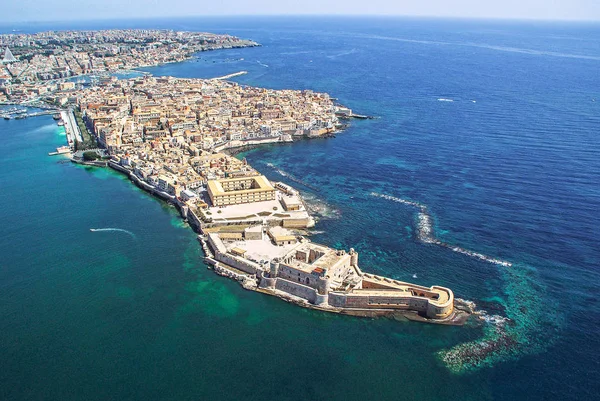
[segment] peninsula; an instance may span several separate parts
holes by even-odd
[[[223,152],[229,149],[268,143],[292,142],[302,138],[316,138],[330,136],[343,126],[338,119],[352,114],[351,110],[335,104],[328,94],[304,90],[273,90],[240,85],[221,78],[211,80],[145,76],[120,80],[113,76],[106,76],[91,84],[56,84],[38,72],[33,75],[21,72],[19,77],[31,77],[28,84],[4,82],[0,89],[9,100],[23,104],[31,99],[30,87],[43,88],[36,99],[67,108],[62,114],[74,162],[110,167],[125,174],[139,187],[176,206],[181,214],[197,232],[207,263],[217,273],[237,280],[247,289],[273,295],[302,306],[331,312],[360,316],[388,316],[444,324],[462,324],[469,315],[454,307],[454,295],[450,289],[439,286],[426,287],[363,272],[358,263],[358,252],[335,249],[312,242],[298,231],[315,225],[300,191],[282,182],[271,182],[246,162]],[[182,59],[208,45],[199,40],[200,35],[164,32],[151,63]],[[142,38],[147,34],[117,31],[114,35],[89,33],[83,58],[92,59],[97,44],[89,38],[103,38],[102,46],[125,33]],[[130,52],[127,66],[142,65],[150,56]],[[251,46],[255,42],[239,42],[229,37],[218,36],[220,48],[235,43]],[[78,44],[81,36],[53,32],[54,37],[66,37]],[[17,70],[10,56],[5,67],[13,77]],[[156,43],[157,31],[153,31],[148,43]]]

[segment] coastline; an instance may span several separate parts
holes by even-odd
[[[164,201],[173,206],[178,210],[180,216],[198,236],[197,238],[202,250],[207,268],[212,269],[216,274],[236,281],[245,289],[276,297],[286,302],[309,309],[349,316],[367,318],[378,318],[382,317],[397,320],[406,320],[423,323],[458,326],[464,325],[473,312],[469,305],[459,300],[450,300],[454,305],[452,313],[441,319],[426,317],[414,310],[406,309],[396,309],[398,310],[358,308],[351,309],[328,306],[323,306],[309,302],[305,299],[287,292],[258,285],[256,279],[247,273],[225,263],[217,261],[214,253],[207,243],[202,220],[186,205],[180,202],[177,197],[168,194],[142,180],[131,170],[111,160],[107,162],[92,162],[78,161],[71,159],[72,162],[93,167],[108,167],[124,175],[139,188],[160,200]],[[380,276],[364,273],[368,277],[382,281],[390,282],[388,278]],[[245,146],[228,148],[230,152],[244,152]],[[416,286],[427,291],[427,287]],[[407,284],[399,281],[394,280],[398,284]],[[250,145],[256,147],[262,144]]]
[[[176,207],[131,185],[125,173],[73,164],[65,155],[51,158],[44,154],[66,143],[64,131],[48,117],[2,121],[5,213],[3,280],[5,399],[48,398],[149,398],[246,398],[302,400],[325,394],[345,400],[411,398],[457,400],[541,398],[594,399],[596,323],[593,301],[600,255],[594,241],[599,223],[596,180],[600,166],[594,132],[599,99],[593,85],[594,64],[580,56],[599,56],[591,41],[599,32],[579,25],[564,26],[498,22],[491,33],[482,21],[384,21],[323,19],[318,22],[272,19],[166,20],[163,26],[179,29],[196,27],[252,37],[265,47],[200,54],[191,60],[143,70],[159,75],[214,77],[247,68],[251,73],[231,81],[270,88],[312,88],[330,93],[362,114],[381,116],[379,121],[349,121],[352,126],[333,142],[300,142],[292,146],[263,145],[222,151],[246,160],[272,180],[287,182],[301,192],[318,224],[305,233],[313,241],[340,247],[355,245],[361,252],[361,267],[374,273],[426,285],[438,283],[451,287],[457,297],[473,301],[474,314],[463,328],[424,326],[386,318],[357,319],[305,308],[243,290],[237,283],[206,268],[196,233],[183,223]],[[466,28],[471,45],[504,44],[504,50],[390,41],[380,37],[464,43]],[[509,51],[525,47],[576,57],[568,59]],[[513,263],[511,268],[474,257],[462,248]],[[121,232],[89,232],[90,227],[128,229],[136,238]],[[288,175],[303,179],[319,191],[296,184]],[[412,201],[428,207],[422,219],[420,209],[399,200]],[[65,24],[37,25],[27,29],[70,27]],[[114,22],[144,28],[154,22]],[[424,243],[421,238],[441,241],[451,247]],[[143,79],[140,73],[117,77]]]
[[[83,116],[83,122],[75,122],[70,108],[60,113],[80,143],[79,124],[92,126],[92,143],[85,147],[99,155],[74,154],[70,162],[95,167],[109,167],[126,175],[136,186],[175,206],[181,215],[199,235],[207,262],[224,275],[243,278],[243,288],[261,291],[309,308],[362,317],[384,316],[447,324],[463,324],[469,315],[454,308],[454,296],[450,289],[437,286],[425,287],[363,272],[358,266],[358,253],[351,248],[350,253],[318,244],[311,245],[307,238],[295,235],[293,230],[314,227],[314,220],[299,192],[285,183],[272,184],[251,166],[228,155],[266,144],[293,142],[297,139],[329,138],[349,126],[340,123],[340,119],[370,117],[352,114],[352,110],[333,102],[329,94],[305,90],[277,90],[239,85],[225,79],[247,73],[239,72],[210,79],[155,78],[149,73],[142,78],[122,79],[112,76],[90,91],[80,88],[71,94],[70,105],[75,105]],[[227,250],[216,233],[210,251],[204,242],[207,234],[235,225],[256,231],[262,225],[261,244],[252,243],[257,235],[248,234],[247,243],[267,251],[260,263],[252,256],[239,263],[227,255],[241,249]],[[288,250],[284,244],[305,249],[296,255],[313,255],[305,258],[288,256],[281,268],[296,270],[298,277],[291,281],[288,273],[280,275],[278,266],[268,271],[266,262],[279,266],[278,254]],[[180,97],[164,95],[177,92],[191,96],[194,112],[186,103],[178,104]],[[250,281],[236,273],[239,264],[253,277]],[[281,172],[288,179],[312,189],[316,189],[299,179]],[[118,128],[117,123],[121,117],[130,121],[127,129]],[[236,46],[223,46],[202,51],[259,45],[252,43]],[[224,231],[225,239],[237,238],[239,234]],[[205,193],[192,191],[203,184]],[[271,232],[271,227],[282,227],[277,233]],[[93,150],[96,144],[107,151]]]

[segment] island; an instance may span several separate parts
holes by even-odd
[[[463,324],[468,317],[468,312],[456,307],[451,289],[440,286],[427,287],[364,272],[358,265],[359,254],[354,249],[340,250],[310,241],[305,230],[316,225],[300,191],[284,182],[272,182],[248,163],[229,154],[234,150],[270,143],[288,143],[303,139],[330,137],[346,126],[339,121],[353,114],[350,109],[337,104],[328,94],[305,90],[275,90],[242,85],[225,80],[231,76],[212,79],[186,79],[145,75],[127,79],[106,75],[91,83],[56,82],[49,80],[36,60],[60,60],[54,54],[34,55],[28,62],[35,74],[16,68],[13,53],[5,55],[5,67],[13,78],[18,73],[20,78],[14,82],[1,82],[0,91],[12,102],[27,104],[33,99],[61,108],[55,117],[67,131],[70,160],[77,163],[110,167],[127,175],[135,185],[177,207],[181,215],[197,233],[208,266],[219,274],[239,281],[244,288],[276,296],[304,307],[342,314],[370,317],[381,316],[444,324]],[[118,69],[181,60],[197,51],[238,45],[245,46],[256,44],[227,36],[159,31],[111,31],[76,33],[51,33],[49,42],[44,42],[39,35],[29,38],[29,50],[39,43],[69,43],[71,47],[60,45],[64,52],[60,59],[72,75],[97,69],[97,58],[102,59],[104,72],[116,67],[113,60],[121,60]],[[55,154],[64,154],[67,150],[62,146]],[[144,48],[155,50],[153,54],[142,52]],[[114,43],[125,43],[124,49]]]

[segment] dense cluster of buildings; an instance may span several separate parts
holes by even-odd
[[[17,56],[7,49],[0,70],[0,100],[25,101],[37,99],[78,109],[87,128],[104,151],[98,153],[102,161],[73,157],[72,161],[109,166],[128,175],[135,184],[177,206],[182,214],[197,230],[209,264],[220,274],[238,279],[247,288],[278,296],[307,307],[362,316],[399,315],[440,322],[459,321],[452,291],[443,287],[425,287],[362,272],[358,265],[358,253],[352,249],[348,252],[310,242],[296,230],[313,226],[314,222],[299,192],[285,183],[270,181],[247,163],[223,153],[227,149],[267,143],[288,142],[301,137],[318,137],[332,134],[339,126],[337,115],[351,117],[352,110],[335,105],[329,95],[308,90],[273,90],[244,86],[218,79],[207,80],[144,76],[122,80],[106,75],[87,88],[63,79],[75,75],[97,73],[182,60],[196,51],[257,44],[225,35],[147,30],[133,31],[49,32],[32,35],[0,35],[0,45],[14,49]],[[76,125],[74,117],[68,125]]]
[[[228,35],[194,32],[179,32],[168,30],[109,30],[105,31],[54,31],[31,34],[8,34],[0,35],[0,47],[5,54],[0,65],[0,101],[9,99],[16,100],[33,99],[58,90],[56,83],[74,76],[86,74],[101,74],[141,67],[181,61],[200,51],[238,47],[259,46],[256,42],[241,39]]]
[[[182,150],[191,156],[198,156],[204,150],[221,150],[243,141],[273,139],[291,140],[295,136],[318,136],[333,132],[337,123],[333,101],[325,94],[310,91],[274,90],[241,86],[235,83],[218,80],[184,79],[146,76],[127,80],[107,79],[100,86],[69,94],[69,98],[76,95],[76,102],[97,135],[101,144],[110,150],[135,152],[145,148],[156,151],[158,143]]]
[[[249,87],[217,79],[210,80],[144,76],[125,80],[107,77],[99,85],[81,90],[68,90],[68,101],[80,110],[88,128],[98,140],[99,145],[111,154],[111,165],[125,170],[140,184],[159,192],[162,197],[183,204],[192,211],[199,224],[244,223],[266,221],[291,227],[307,227],[314,224],[298,192],[282,183],[272,183],[244,161],[222,153],[225,149],[257,144],[292,141],[299,137],[315,137],[333,133],[338,123],[334,103],[327,94],[310,91],[276,90]]]

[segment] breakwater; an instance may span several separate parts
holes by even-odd
[[[435,237],[433,226],[433,219],[428,210],[427,206],[419,202],[407,200],[389,195],[372,192],[370,195],[413,207],[418,209],[418,213],[417,236],[420,241],[424,243],[437,245],[448,249],[454,252],[458,253],[486,262],[506,267],[511,267],[512,263],[477,252],[444,242]]]

